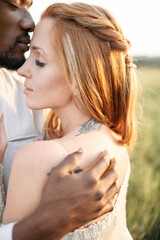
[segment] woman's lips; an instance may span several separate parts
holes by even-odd
[[[32,93],[33,91],[33,90],[25,86],[24,87],[24,94]]]

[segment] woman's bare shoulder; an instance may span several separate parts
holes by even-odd
[[[35,210],[39,204],[43,191],[45,185],[48,180],[48,172],[61,161],[64,157],[64,153],[54,143],[45,141],[35,142],[27,144],[20,149],[19,149],[14,158],[10,176],[8,189],[7,196],[6,206],[4,212],[3,219],[3,223],[7,223],[12,222],[19,221],[31,214]],[[30,198],[26,198],[27,195]]]
[[[18,150],[15,156],[13,161],[13,165],[16,164],[20,164],[20,163],[24,165],[30,165],[33,169],[33,166],[38,165],[40,169],[41,165],[50,167],[51,164],[52,166],[52,167],[56,165],[65,157],[65,153],[56,145],[54,141],[39,141],[37,142],[28,143]]]

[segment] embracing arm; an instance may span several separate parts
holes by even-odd
[[[8,144],[7,140],[4,126],[3,121],[3,116],[4,118],[3,113],[3,112],[4,111],[0,110],[0,164],[2,163],[5,152]]]
[[[3,112],[4,111],[0,110],[0,164],[2,163],[5,152],[8,144],[6,136],[6,134],[3,122]]]
[[[3,122],[3,111],[0,110],[0,223],[1,221],[2,214],[4,207],[4,203],[5,199],[4,190],[3,181],[2,183],[3,179],[3,166],[1,164],[3,160],[4,155],[7,147],[7,142],[5,130]]]
[[[52,170],[49,180],[44,190],[43,197],[39,207],[32,215],[21,222],[15,225],[13,236],[13,240],[28,240],[26,239],[35,240],[43,239],[51,240],[49,239],[59,240],[66,234],[80,227],[86,223],[100,216],[113,210],[115,202],[115,196],[119,190],[116,182],[117,176],[117,172],[115,160],[111,160],[111,164],[107,153],[103,152],[99,157],[94,166],[86,172],[78,175],[64,175],[64,173],[75,169],[79,164],[82,157],[82,152],[76,152],[64,158],[64,161]],[[110,169],[107,175],[103,179],[101,178],[105,171],[108,169],[110,164]],[[58,187],[53,189],[53,185]],[[83,191],[79,191],[80,188]]]
[[[0,163],[0,222],[1,224],[1,220],[4,207],[5,197],[4,190],[3,181],[2,183],[3,179],[3,167]]]
[[[108,174],[103,178],[101,178],[104,173],[109,167],[110,161],[107,153],[103,152],[96,161],[94,166],[92,166],[87,172],[83,172],[80,174],[74,174],[68,175],[68,173],[75,169],[80,163],[82,156],[82,152],[75,152],[65,158],[63,162],[53,169],[47,183],[43,193],[43,197],[37,210],[30,216],[15,225],[13,233],[13,240],[40,239],[53,239],[57,240],[61,238],[67,233],[104,214],[112,210],[114,205],[115,200],[114,197],[118,191],[117,184],[116,186],[117,173],[115,161],[113,160]],[[56,185],[56,188],[52,187]]]

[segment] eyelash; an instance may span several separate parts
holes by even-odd
[[[40,61],[36,59],[35,61],[36,65],[40,67],[43,67],[47,64],[40,62]]]
[[[19,9],[19,6],[15,5],[11,3],[8,3],[11,8],[16,10]]]

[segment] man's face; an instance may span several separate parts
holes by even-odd
[[[29,50],[28,44],[30,43],[30,38],[28,32],[32,32],[33,31],[35,26],[32,18],[28,11],[29,7],[31,6],[32,2],[31,0],[0,0],[0,67],[4,67],[8,69],[15,70],[19,68],[25,61],[24,53]]]

